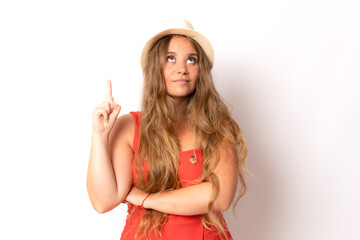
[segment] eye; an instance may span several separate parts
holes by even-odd
[[[175,62],[175,57],[173,56],[167,56],[167,61],[172,63]]]
[[[192,63],[193,64],[197,62],[197,59],[193,57],[190,57],[187,61],[188,63]]]

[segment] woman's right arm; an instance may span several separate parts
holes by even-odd
[[[129,114],[117,118],[120,111],[120,106],[114,103],[114,100],[111,94],[111,83],[109,80],[108,85],[108,91],[106,101],[94,109],[93,114],[93,130],[89,162],[87,176],[87,189],[92,204],[95,210],[100,213],[104,213],[114,208],[123,201],[124,201],[130,189],[132,176],[131,175],[132,143],[134,128],[134,122],[133,117]]]

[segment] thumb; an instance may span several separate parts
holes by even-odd
[[[115,122],[120,112],[121,108],[121,106],[117,104],[116,103],[113,110],[109,116],[110,120],[109,118],[109,121],[114,122]]]

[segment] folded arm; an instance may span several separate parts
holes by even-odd
[[[191,215],[204,214],[208,212],[208,206],[212,193],[212,183],[209,181],[187,187],[165,192],[152,194],[145,200],[143,207],[170,214],[181,215]],[[214,172],[218,177],[220,185],[219,193],[213,204],[213,210],[216,211],[225,210],[229,208],[232,202],[236,192],[238,179],[238,156],[236,150],[230,144],[223,142],[220,148],[220,158],[219,163],[215,169]],[[148,194],[134,187],[133,187],[128,195],[126,200],[135,205],[140,205],[144,199]]]

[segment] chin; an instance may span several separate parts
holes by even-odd
[[[172,96],[173,97],[186,97],[190,95],[194,92],[195,89],[176,89],[172,91],[167,91],[168,95]]]
[[[168,93],[168,95],[174,98],[186,98],[191,95],[194,91],[190,92],[192,91],[187,91],[189,92],[185,92],[179,93],[180,92],[174,93]]]

